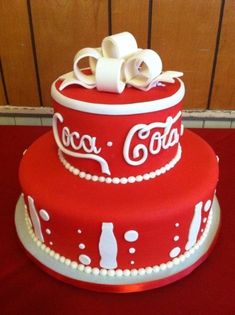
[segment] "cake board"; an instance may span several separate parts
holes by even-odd
[[[211,222],[209,231],[202,246],[201,246],[191,255],[187,257],[178,264],[174,264],[170,269],[161,269],[157,272],[146,273],[143,275],[134,276],[130,275],[109,277],[105,277],[101,275],[95,275],[91,273],[78,270],[77,268],[73,268],[56,260],[50,256],[50,252],[40,250],[33,239],[29,234],[25,219],[24,210],[24,203],[22,195],[17,202],[15,214],[15,222],[17,233],[21,243],[29,256],[39,267],[52,276],[60,280],[78,287],[101,292],[124,293],[143,291],[161,287],[181,279],[189,274],[203,262],[210,254],[216,242],[220,224],[220,207],[216,196],[213,201]]]

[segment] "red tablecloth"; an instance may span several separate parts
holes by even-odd
[[[222,226],[217,244],[211,256],[189,276],[168,286],[145,292],[125,294],[113,294],[92,292],[74,287],[56,280],[43,272],[27,258],[19,242],[14,228],[14,213],[16,203],[21,191],[18,180],[18,166],[23,152],[36,138],[50,128],[42,127],[0,126],[0,186],[1,190],[0,209],[1,213],[0,218],[1,247],[0,262],[0,314],[7,314],[99,314],[106,315],[164,314],[174,315],[181,314],[216,314],[235,314],[235,184],[235,165],[234,161],[235,151],[235,130],[198,129],[194,131],[210,143],[220,158],[220,178],[217,193],[222,212]]]

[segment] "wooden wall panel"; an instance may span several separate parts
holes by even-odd
[[[211,109],[235,109],[235,0],[226,0],[225,3],[222,26],[220,40],[219,44],[219,48],[214,81],[211,101],[210,106]]]
[[[215,0],[208,1],[200,0],[166,0],[153,0],[152,39],[152,48],[156,50],[162,58],[165,70],[180,70],[184,72],[184,80],[186,87],[185,108],[195,108],[206,109],[207,107],[214,56],[215,46],[220,13],[221,1]]]
[[[132,33],[135,37],[137,41],[139,47],[143,48],[147,48],[148,44],[148,24],[149,4],[149,0],[137,0],[139,1],[133,0],[113,0],[111,8],[112,32],[113,34],[118,33],[124,31],[128,31]]]
[[[186,84],[185,108],[190,109],[223,109],[235,109],[235,79],[234,75],[235,67],[235,0],[214,0],[208,1],[196,0],[90,0],[1,0],[0,4],[1,16],[0,24],[1,58],[7,97],[0,80],[0,104],[5,105],[8,99],[9,105],[30,106],[50,106],[50,85],[59,75],[71,71],[74,56],[77,51],[84,47],[96,47],[100,45],[102,39],[111,32],[114,34],[123,31],[129,31],[136,37],[139,47],[145,48],[149,47],[157,51],[163,60],[164,70],[181,70],[185,73],[183,79]]]
[[[51,102],[50,95],[50,87],[52,82],[60,75],[67,72],[72,71],[72,67],[73,59],[77,51],[84,47],[96,47],[100,45],[101,39],[108,35],[108,0],[102,0],[98,1],[88,0],[79,1],[71,0],[46,0],[36,1],[32,0],[31,4],[34,32],[37,55],[37,59],[40,77],[42,96],[44,106],[49,106]]]
[[[2,73],[0,71],[0,105],[6,105],[7,103],[5,94],[4,90],[2,77]]]
[[[0,34],[1,48],[1,57],[3,72],[8,94],[9,102],[11,105],[26,106],[24,105],[33,106],[40,106],[36,75],[31,39],[29,19],[26,0],[11,1],[7,0],[2,0],[0,5],[1,19],[1,30]]]

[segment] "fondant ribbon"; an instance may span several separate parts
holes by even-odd
[[[173,71],[168,71],[162,72],[162,63],[161,59],[157,53],[150,49],[142,49],[138,48],[136,41],[133,35],[127,32],[123,32],[115,35],[108,36],[102,41],[101,48],[82,48],[75,56],[73,66],[73,72],[70,72],[60,77],[63,81],[59,89],[62,90],[67,86],[74,84],[80,85],[88,89],[96,88],[100,91],[105,91],[109,92],[122,93],[127,84],[141,90],[147,91],[159,85],[164,85],[160,82],[175,83],[174,79],[182,76],[183,72]],[[89,72],[85,72],[80,66],[81,61],[88,58]]]

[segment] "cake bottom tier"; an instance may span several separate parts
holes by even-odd
[[[56,146],[51,131],[38,139],[27,151],[22,160],[20,167],[20,180],[24,197],[18,204],[16,214],[16,223],[18,234],[25,248],[36,261],[53,275],[87,288],[117,292],[142,290],[163,285],[181,278],[190,272],[207,257],[216,235],[219,224],[219,207],[217,201],[213,202],[218,176],[217,159],[212,149],[202,139],[187,130],[182,138],[182,159],[172,170],[156,178],[131,184],[111,184],[89,181],[73,174],[66,170],[58,158]]]

